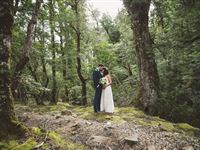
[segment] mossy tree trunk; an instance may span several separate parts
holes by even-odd
[[[9,135],[23,135],[25,132],[25,128],[18,122],[16,117],[15,116],[13,102],[12,96],[10,88],[10,55],[11,43],[12,33],[13,19],[14,9],[13,4],[13,0],[1,0],[0,7],[0,138],[4,138]]]
[[[159,97],[159,74],[158,76],[157,66],[154,58],[154,54],[152,46],[153,43],[149,32],[148,23],[149,19],[148,16],[151,0],[124,0],[124,3],[131,17],[133,28],[134,35],[135,39],[135,45],[138,63],[139,71],[141,94],[141,102],[145,111],[150,114],[154,114],[156,113],[155,104]]]

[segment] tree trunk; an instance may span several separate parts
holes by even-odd
[[[45,35],[42,35],[41,40],[41,45],[43,46],[43,50],[44,50],[41,56],[42,69],[43,73],[42,78],[43,83],[42,81],[43,84],[42,84],[46,89],[48,87],[49,81],[49,77],[47,71],[45,57],[46,54],[45,49],[46,49],[45,46]],[[44,16],[42,16],[42,31],[44,34],[45,30]]]
[[[57,96],[56,98],[57,93],[57,89],[56,74],[56,61],[55,63],[56,55],[56,48],[55,41],[54,28],[55,28],[53,24],[54,12],[55,14],[53,7],[53,0],[49,0],[49,19],[50,27],[51,37],[51,41],[52,47],[51,45],[52,55],[52,74],[53,80],[52,93],[51,102],[52,104],[56,104],[57,102]]]
[[[66,60],[65,56],[66,58],[65,53],[63,48],[62,52],[63,64],[63,79],[65,84],[64,87],[64,97],[65,101],[64,99],[65,102],[69,102],[69,91],[67,83],[67,72],[66,67],[67,65]]]
[[[80,43],[81,41],[80,36],[80,32],[77,32],[77,70],[78,76],[81,81],[82,89],[82,103],[83,105],[87,105],[87,92],[86,85],[86,81],[83,76],[81,72],[81,68],[82,68],[81,64],[80,51],[80,45],[81,47]]]
[[[74,11],[75,9],[76,19],[76,27],[73,27],[74,31],[75,29],[76,35],[76,42],[77,46],[76,44],[77,48],[76,46],[77,50],[77,73],[79,78],[81,82],[82,90],[82,103],[83,105],[87,105],[87,95],[86,80],[83,76],[81,70],[82,70],[81,61],[80,54],[81,56],[81,37],[80,24],[79,20],[80,21],[78,6],[80,1],[77,1],[75,0]]]
[[[63,27],[61,22],[59,22],[60,34],[59,32],[60,40],[60,48],[62,55],[62,70],[63,74],[64,86],[64,93],[63,102],[69,102],[69,92],[67,84],[67,62],[66,58],[67,60],[66,56],[67,58],[65,51],[63,44],[64,44],[63,39],[64,41],[63,36],[63,32],[64,34],[63,29],[65,27]],[[65,39],[65,42],[67,42],[67,39]],[[65,38],[67,38],[66,36]]]
[[[145,0],[141,1],[133,0],[132,1],[128,0],[124,0],[124,3],[131,17],[133,24],[133,29],[135,40],[136,51],[138,63],[139,71],[140,82],[141,92],[141,101],[144,109],[147,113],[152,114],[152,115],[156,113],[155,105],[158,99],[159,95],[159,75],[158,75],[156,62],[155,62],[151,39],[148,26],[148,14],[151,0]]]
[[[8,136],[9,135],[23,135],[26,131],[22,124],[20,124],[15,116],[13,102],[12,96],[10,88],[10,54],[12,33],[13,19],[13,15],[14,9],[12,0],[1,0],[0,9],[0,123],[0,138],[4,138]]]
[[[21,58],[20,59],[15,68],[14,73],[12,79],[12,85],[11,87],[14,95],[14,91],[18,88],[17,87],[19,84],[19,79],[22,72],[22,71],[28,62],[29,60],[29,55],[32,44],[32,40],[33,32],[35,25],[37,21],[37,19],[39,12],[42,0],[37,0],[36,3],[35,7],[32,14],[32,17],[29,23],[28,24],[27,30],[27,34],[24,45],[23,45]]]

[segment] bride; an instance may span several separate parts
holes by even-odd
[[[108,70],[105,68],[104,67],[102,71],[103,73],[103,74],[106,79],[106,85],[103,86],[101,97],[101,102],[100,107],[101,111],[104,111],[108,113],[113,113],[114,111],[114,104],[112,90],[111,86],[112,82],[111,76],[109,74]]]

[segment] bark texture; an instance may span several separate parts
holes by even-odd
[[[9,135],[23,135],[25,132],[25,128],[18,122],[16,117],[15,116],[13,102],[12,96],[10,88],[10,54],[11,44],[12,32],[11,32],[13,24],[13,17],[14,11],[13,0],[0,0],[0,138],[4,138],[8,136]]]
[[[51,102],[52,104],[56,104],[57,102],[57,88],[56,73],[56,48],[55,41],[55,37],[54,33],[55,35],[54,29],[55,27],[53,22],[55,21],[53,21],[54,17],[54,4],[53,0],[49,0],[49,21],[50,25],[51,39],[51,44],[52,60],[52,79],[53,77],[52,93]]]
[[[139,70],[140,84],[141,92],[140,96],[141,95],[140,99],[143,107],[146,112],[152,115],[156,113],[156,111],[155,104],[159,97],[159,77],[157,69],[157,66],[154,58],[154,54],[152,46],[153,43],[149,32],[148,23],[149,19],[148,16],[151,0],[124,0],[124,3],[131,17],[134,36],[135,38],[135,45],[136,51]]]
[[[61,22],[59,26],[60,28],[60,35],[59,33],[60,39],[60,48],[62,55],[62,71],[64,83],[65,84],[64,87],[64,93],[63,102],[69,102],[69,91],[67,83],[67,59],[66,61],[67,57],[65,52],[64,43],[64,35],[63,37],[64,31],[63,32],[64,26],[63,28],[62,24]],[[67,39],[65,39],[65,42],[67,42]]]

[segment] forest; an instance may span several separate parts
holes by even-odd
[[[120,10],[115,18],[106,13],[101,14],[98,10],[89,5],[87,0],[0,0],[0,149],[5,150],[9,149],[18,150],[54,149],[73,150],[92,149],[113,150],[146,149],[150,150],[159,149],[174,149],[195,150],[200,149],[200,46],[200,0],[123,0],[124,7]],[[99,63],[106,66],[112,78],[112,89],[116,111],[112,116],[103,113],[95,114],[93,110],[93,103],[95,91],[92,78],[92,74]],[[130,140],[126,138],[134,133]]]

